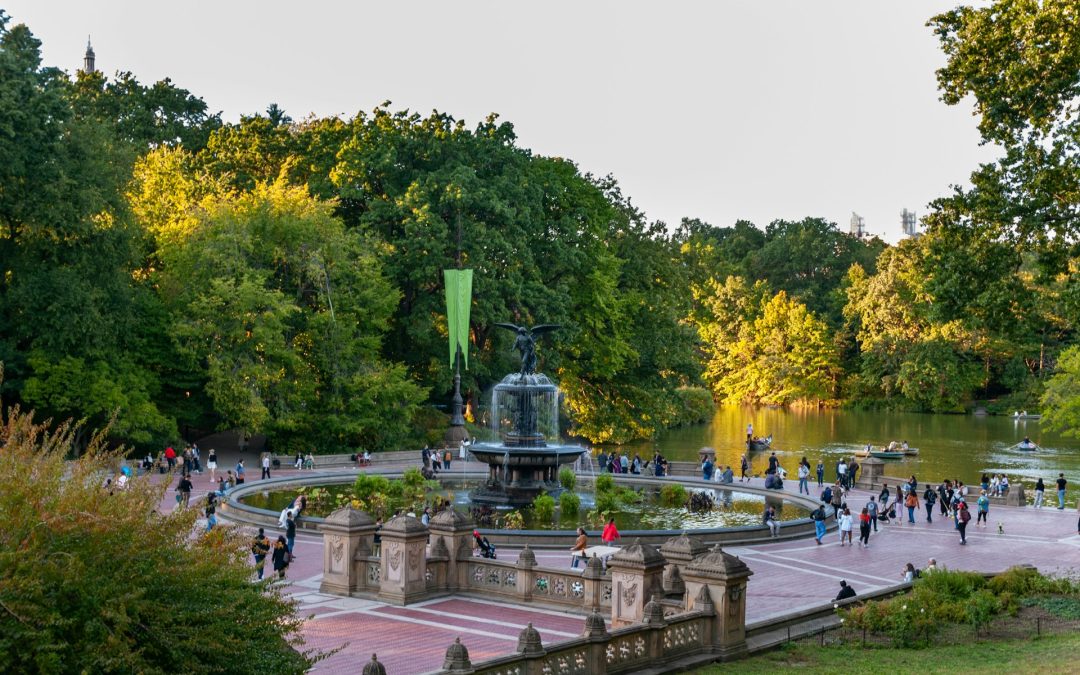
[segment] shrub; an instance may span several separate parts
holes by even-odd
[[[524,516],[518,511],[510,511],[502,518],[501,523],[502,529],[515,529],[517,530],[524,529]]]
[[[542,522],[550,522],[553,518],[555,510],[555,502],[554,498],[546,494],[542,494],[533,499],[532,506],[533,514],[536,519]]]
[[[610,474],[604,473],[596,476],[594,484],[595,490],[598,495],[602,493],[614,490],[615,486],[614,478]]]
[[[573,470],[568,467],[564,467],[560,469],[558,476],[560,484],[565,490],[573,491],[576,486],[577,477]]]
[[[967,622],[977,631],[988,623],[1004,608],[996,595],[986,589],[982,589],[972,594],[964,604],[966,612]]]
[[[562,520],[563,519],[577,518],[580,511],[580,499],[577,494],[569,491],[565,491],[559,495],[559,507]]]
[[[613,512],[619,510],[619,503],[616,495],[612,492],[597,492],[595,499],[595,510],[601,514]]]
[[[687,494],[685,488],[679,484],[669,484],[662,487],[660,493],[660,501],[663,506],[672,507],[682,506],[687,500]]]

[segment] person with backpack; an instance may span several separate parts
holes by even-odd
[[[868,548],[869,544],[870,530],[871,532],[869,509],[864,507],[861,512],[859,517],[860,535],[860,546],[864,548]]]
[[[937,494],[932,485],[928,484],[924,493],[923,498],[925,503],[926,515],[926,519],[928,523],[932,523],[932,517],[933,509],[937,499]]]
[[[904,503],[908,513],[908,520],[909,524],[915,524],[914,514],[915,510],[919,509],[919,499],[917,494],[912,490],[907,493]]]
[[[872,494],[869,501],[866,505],[866,509],[869,515],[873,532],[877,533],[878,514],[879,516],[878,508],[878,504]]]
[[[245,481],[245,471],[242,459],[238,461],[235,469],[236,485],[242,485]]]
[[[254,540],[251,549],[254,559],[259,581],[263,579],[266,555],[269,553],[271,546],[269,539],[265,536],[263,528],[259,528],[258,533]]]
[[[967,525],[970,520],[970,514],[965,502],[961,501],[957,510],[958,512],[957,527],[960,533],[961,539],[960,544],[962,545],[966,544],[966,529]]]

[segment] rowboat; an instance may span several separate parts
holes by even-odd
[[[771,435],[764,438],[748,440],[746,443],[748,450],[752,452],[757,451],[762,451],[768,449],[771,445],[772,437]]]
[[[881,459],[902,459],[906,454],[902,451],[872,450],[868,453],[873,457]]]
[[[1041,419],[1041,414],[1028,414],[1026,411],[1022,413],[1018,412],[1014,412],[1012,418],[1016,420],[1037,420]]]
[[[903,454],[907,456],[915,456],[919,454],[919,449],[917,448],[909,447],[903,451]]]
[[[1032,452],[1039,449],[1038,445],[1032,442],[1021,442],[1013,446],[1017,450],[1028,452]]]

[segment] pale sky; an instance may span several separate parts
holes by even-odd
[[[966,181],[978,162],[994,158],[994,148],[981,147],[969,104],[950,108],[939,102],[934,72],[944,61],[926,20],[957,3],[914,0],[899,2],[682,2],[600,1],[490,2],[470,1],[348,2],[263,0],[162,2],[143,0],[0,0],[14,23],[27,23],[43,44],[44,62],[73,72],[80,67],[89,33],[102,71],[130,70],[145,84],[168,76],[232,122],[276,102],[295,119],[370,110],[384,101],[425,114],[436,108],[474,125],[491,111],[514,124],[521,145],[543,155],[572,158],[584,172],[615,175],[625,192],[648,217],[676,225],[682,217],[697,217],[716,225],[731,225],[740,217],[763,227],[776,218],[826,217],[846,232],[852,210],[865,217],[868,231],[894,242],[900,237],[900,209],[907,207],[924,216],[928,202]]]

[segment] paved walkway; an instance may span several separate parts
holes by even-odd
[[[1080,568],[1080,548],[1076,509],[991,507],[989,527],[979,528],[972,519],[964,547],[951,520],[934,516],[933,523],[925,523],[925,511],[916,512],[916,524],[898,523],[880,525],[866,549],[856,547],[840,546],[838,533],[830,531],[823,546],[811,539],[725,548],[745,560],[754,572],[747,589],[749,623],[832,601],[843,578],[860,593],[899,583],[906,562],[923,568],[931,557],[947,568],[993,572],[1018,564],[1031,564],[1046,572],[1077,573]],[[477,598],[443,598],[401,608],[373,601],[324,595],[318,592],[321,575],[321,536],[300,532],[296,544],[297,559],[289,569],[286,591],[298,601],[301,614],[308,617],[303,634],[308,649],[346,648],[315,667],[318,673],[356,673],[375,652],[391,673],[420,673],[440,668],[447,647],[460,635],[475,662],[513,651],[519,631],[530,621],[540,631],[545,645],[578,636],[583,626],[583,616],[556,610],[525,608]],[[570,557],[562,551],[537,551],[538,562],[543,566],[570,568]],[[871,493],[855,490],[848,498],[853,510],[861,509]],[[210,489],[208,476],[194,476],[195,498]],[[518,550],[499,548],[499,560],[516,560]],[[163,497],[162,508],[165,512],[176,506],[172,491]],[[248,483],[257,482],[260,468],[247,466]],[[382,464],[377,469],[407,468],[405,464]],[[274,471],[274,477],[299,473],[291,470]],[[762,487],[760,478],[751,484]]]

